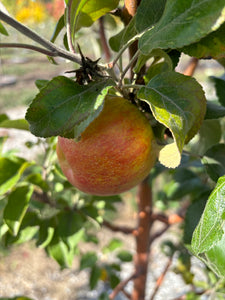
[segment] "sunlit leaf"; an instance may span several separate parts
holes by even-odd
[[[113,84],[112,80],[108,79],[103,79],[99,81],[93,82],[87,85],[80,85],[72,80],[62,76],[54,78],[46,85],[42,88],[28,109],[26,115],[26,119],[30,125],[30,130],[35,136],[45,137],[56,136],[58,135],[71,138],[78,138],[82,132],[99,114],[102,109],[105,96],[108,90]]]
[[[214,32],[211,33],[204,38],[202,39],[198,42],[192,44],[181,49],[182,51],[190,56],[192,56],[200,59],[205,58],[211,58],[218,59],[224,57],[225,57],[225,24],[221,25],[219,29]]]
[[[164,146],[160,152],[159,159],[161,163],[168,167],[174,168],[179,165],[181,158],[181,154],[185,143],[187,143],[198,131],[204,118],[206,107],[206,100],[202,89],[195,79],[175,72],[164,72],[154,77],[147,85],[139,90],[138,97],[149,104],[155,119],[170,129],[174,138],[174,143]]]
[[[33,186],[31,185],[25,185],[18,187],[14,190],[11,193],[8,198],[8,202],[4,210],[4,214],[3,215],[4,221],[13,235],[17,235],[18,232],[22,221],[27,209],[28,208],[30,199],[33,192]]]
[[[164,12],[158,23],[151,29],[150,29],[140,38],[139,45],[140,50],[145,54],[150,53],[152,49],[158,48],[165,49],[173,49],[180,48],[195,42],[204,37],[211,32],[219,28],[219,27],[225,20],[224,8],[225,8],[224,0],[188,0],[184,1],[176,0],[167,0]]]
[[[211,194],[208,200],[202,216],[200,221],[197,227],[194,232],[191,246],[192,246],[193,251],[197,254],[203,253],[209,250],[221,240],[224,233],[223,229],[224,225],[225,213],[225,207],[224,203],[225,195],[225,176],[220,177],[215,188]]]

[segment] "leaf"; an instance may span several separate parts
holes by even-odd
[[[120,239],[116,238],[115,238],[111,239],[111,240],[108,245],[103,248],[103,252],[104,254],[109,253],[115,250],[123,245],[123,243]]]
[[[198,154],[200,155],[204,155],[207,150],[214,145],[219,143],[221,139],[222,131],[220,120],[214,119],[208,119],[203,122],[199,132],[199,140],[195,147]]]
[[[9,35],[7,31],[1,22],[0,23],[0,34],[2,34],[6,36],[8,36]]]
[[[211,78],[214,82],[215,83],[216,93],[218,97],[219,102],[225,107],[225,78],[220,78],[214,77],[212,76]]]
[[[94,22],[102,16],[114,9],[118,6],[119,0],[106,0],[108,1],[102,0],[68,0],[67,3],[66,14],[66,18],[69,22],[71,29],[71,35],[73,39],[76,31],[77,31],[82,27],[87,27],[91,26]]]
[[[148,79],[148,82],[153,76],[154,78],[153,74],[150,78],[149,74],[150,72],[153,73],[154,73],[154,71],[152,71],[153,68],[160,64],[161,63],[157,63],[160,59],[160,62],[163,58],[162,66],[160,69],[160,71],[172,71],[173,69],[173,64],[171,59],[168,54],[164,51],[160,49],[155,49],[148,55],[142,55],[144,54],[139,55],[137,62],[134,68],[134,72],[137,73],[139,72],[149,58],[155,57],[156,64],[154,61],[145,75]],[[154,74],[157,75],[157,72]]]
[[[112,50],[116,52],[118,52],[130,39],[134,37],[137,33],[135,26],[135,19],[136,17],[134,16],[126,27],[125,27],[117,34],[109,39],[109,44]]]
[[[225,174],[225,144],[219,144],[212,146],[205,154],[202,159],[202,161],[206,168],[207,173],[209,174],[210,178],[216,182],[217,182],[218,179]]]
[[[214,245],[207,251],[203,254],[199,256],[206,264],[209,268],[215,272],[218,276],[224,278],[225,276],[225,254],[224,250],[225,244],[225,235],[224,233],[220,241]]]
[[[138,32],[141,32],[148,28],[149,28],[153,25],[158,22],[162,15],[165,7],[166,1],[167,0],[142,0],[137,10],[136,19],[136,28]]]
[[[196,42],[211,32],[219,28],[219,26],[225,21],[224,8],[224,0],[188,0],[184,1],[176,0],[167,0],[164,12],[158,23],[152,28],[142,35],[139,41],[139,48],[143,54],[149,54],[154,48],[169,49],[176,49],[190,44]]]
[[[28,122],[24,119],[21,119],[11,120],[8,118],[0,122],[0,127],[3,128],[10,128],[22,130],[27,130],[27,131],[29,130],[29,126]]]
[[[195,57],[201,59],[208,58],[219,59],[225,57],[225,23],[224,23],[216,31],[211,33],[202,39],[198,42],[192,44],[181,49],[181,51],[190,56]]]
[[[38,239],[36,243],[37,246],[41,248],[43,248],[47,247],[52,240],[53,236],[54,236],[55,230],[53,227],[51,227],[50,221],[47,219],[41,222],[38,234]]]
[[[7,225],[8,226],[11,233],[15,236],[16,236],[19,230],[22,221],[27,209],[28,208],[30,199],[33,192],[33,186],[31,185],[25,185],[18,187],[14,190],[11,193],[8,198],[8,202],[5,207],[3,215],[4,221]]]
[[[197,199],[193,201],[193,202],[188,208],[185,216],[184,231],[184,237],[183,239],[185,244],[191,244],[192,236],[195,229],[198,224],[206,204],[209,194],[208,192],[204,192],[203,194],[199,195],[196,197]]]
[[[49,186],[47,182],[42,177],[40,173],[33,173],[29,175],[25,178],[25,182],[26,181],[41,188],[43,191],[47,192],[49,190]]]
[[[164,146],[159,154],[159,159],[161,163],[167,167],[174,168],[180,164],[182,151],[185,143],[187,143],[198,131],[204,118],[206,107],[206,100],[201,87],[195,79],[175,72],[164,72],[154,77],[146,86],[141,88],[138,93],[138,97],[149,104],[155,119],[164,125],[169,128],[174,138],[174,143]]]
[[[70,255],[69,250],[66,244],[55,234],[51,242],[47,247],[47,250],[49,254],[62,268],[69,267],[71,266],[71,259]]]
[[[65,25],[64,19],[65,19],[64,13],[59,19],[60,20],[58,20],[56,25],[52,36],[50,40],[53,44],[54,43],[59,34],[64,27]]]
[[[225,107],[217,104],[211,101],[207,101],[207,108],[206,112],[205,119],[216,119],[221,118],[225,116]]]
[[[81,258],[80,263],[80,270],[82,270],[86,268],[90,268],[94,267],[97,261],[97,256],[95,252],[90,251],[90,252],[85,253]]]
[[[35,83],[36,87],[40,90],[44,87],[46,86],[49,81],[47,80],[46,80],[39,79],[35,81]]]
[[[26,168],[30,166],[32,164],[30,163],[25,161],[24,159],[20,158],[16,158],[12,159],[8,158],[0,157],[0,195],[2,195],[11,189],[18,182]]]
[[[118,258],[123,262],[131,262],[133,260],[133,256],[132,255],[129,251],[124,250],[120,251],[117,255],[117,259]]]
[[[35,136],[45,137],[56,136],[58,135],[71,138],[78,138],[82,132],[99,114],[102,109],[104,98],[108,90],[113,84],[112,80],[106,79],[97,82],[93,82],[87,85],[80,85],[72,80],[62,76],[53,78],[45,87],[43,87],[28,109],[26,115],[26,119],[30,125],[30,130]]]
[[[194,232],[192,240],[191,246],[195,254],[199,254],[209,250],[217,243],[221,240],[224,233],[223,231],[225,215],[225,208],[224,204],[225,194],[225,176],[220,177],[215,188],[212,192],[208,200],[202,216],[199,223]]]
[[[89,285],[91,290],[93,290],[96,286],[101,276],[101,269],[97,266],[96,265],[92,267],[89,281]]]

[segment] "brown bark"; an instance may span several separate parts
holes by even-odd
[[[138,210],[138,224],[136,232],[136,253],[134,259],[135,272],[138,276],[134,280],[134,286],[131,299],[134,300],[144,300],[145,296],[145,292],[147,275],[148,264],[149,258],[150,232],[152,222],[151,218],[152,210],[152,192],[150,187],[148,183],[148,178],[139,185],[138,190],[137,198]]]

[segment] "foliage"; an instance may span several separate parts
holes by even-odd
[[[122,16],[123,10],[117,0],[103,1],[67,0],[64,15],[57,23],[52,39],[52,43],[41,40],[27,29],[27,36],[41,44],[49,57],[60,56],[80,64],[80,69],[76,69],[74,77],[59,76],[47,81],[42,79],[36,82],[39,91],[27,110],[26,120],[11,120],[4,114],[0,115],[0,127],[29,130],[38,137],[37,144],[43,146],[44,151],[38,160],[32,161],[16,156],[14,152],[6,152],[2,150],[7,138],[0,138],[0,198],[3,209],[1,216],[0,232],[1,242],[6,246],[23,243],[32,239],[36,240],[36,245],[44,249],[62,268],[71,267],[76,254],[80,259],[80,270],[88,268],[90,272],[90,289],[96,288],[99,281],[108,282],[113,290],[119,283],[122,263],[131,262],[132,254],[124,248],[120,240],[114,239],[100,251],[106,255],[110,253],[111,259],[106,262],[94,251],[84,253],[79,245],[83,242],[98,244],[96,233],[103,225],[115,230],[109,223],[122,201],[121,196],[107,197],[99,197],[82,193],[68,183],[58,166],[55,151],[57,136],[79,139],[80,134],[99,114],[104,104],[104,98],[107,93],[121,95],[136,105],[149,118],[160,148],[158,161],[149,176],[149,185],[154,186],[153,213],[155,220],[164,220],[169,227],[176,222],[168,213],[156,213],[156,205],[176,211],[180,206],[181,218],[185,220],[179,228],[183,232],[183,236],[177,243],[167,242],[162,243],[162,250],[171,260],[175,253],[178,258],[174,270],[182,276],[185,283],[192,285],[192,290],[186,294],[186,299],[200,299],[200,294],[209,293],[212,289],[218,298],[225,292],[224,278],[225,261],[224,257],[225,175],[225,138],[224,134],[225,98],[225,78],[211,77],[217,97],[214,101],[206,99],[202,86],[194,77],[181,74],[175,70],[182,52],[199,59],[204,58],[217,60],[224,67],[225,48],[224,31],[225,20],[224,13],[225,9],[224,0],[189,0],[183,1],[175,0],[142,0],[134,17],[130,20],[121,22],[118,15]],[[77,43],[86,26],[96,31],[98,19],[109,20],[109,13],[123,29],[112,36],[109,32],[109,44],[114,52],[112,62],[102,64],[83,55]],[[191,269],[193,254],[205,263],[203,270],[207,278],[206,282],[197,282]],[[128,62],[124,53],[128,47],[132,47],[134,41],[138,41],[134,56]],[[54,43],[62,31],[64,35],[64,49],[57,47]],[[5,23],[0,23],[0,34],[8,35]],[[13,26],[11,22],[0,13],[0,19]],[[131,77],[124,77],[130,68],[133,72]],[[99,299],[108,299],[107,293],[103,293]],[[73,54],[77,47],[80,54]],[[117,7],[120,13],[114,13]],[[33,20],[38,23],[39,17]],[[25,21],[24,17],[19,19]]]

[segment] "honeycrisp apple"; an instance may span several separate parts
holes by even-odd
[[[135,186],[146,177],[155,163],[157,156],[157,146],[151,126],[148,120],[142,112],[134,105],[124,98],[119,97],[107,96],[105,100],[103,109],[99,115],[83,132],[79,141],[74,140],[61,137],[58,138],[57,149],[58,160],[62,170],[69,182],[80,190],[84,192],[96,195],[113,195],[126,191]]]

